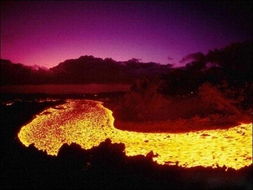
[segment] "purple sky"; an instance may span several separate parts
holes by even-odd
[[[250,4],[244,3],[208,3],[158,2],[146,2],[142,1],[138,2],[86,2],[79,1],[69,2],[65,1],[57,2],[44,2],[40,1],[34,2],[21,2],[3,3],[1,13],[1,58],[7,59],[28,65],[38,65],[48,67],[54,66],[67,59],[77,58],[83,55],[92,55],[103,58],[110,57],[118,61],[134,58],[138,58],[145,62],[152,61],[164,64],[171,63],[176,63],[184,56],[188,54],[200,51],[205,53],[211,49],[223,47],[233,42],[238,42],[251,39],[252,35],[251,23],[252,17]],[[170,61],[168,57],[174,58]]]

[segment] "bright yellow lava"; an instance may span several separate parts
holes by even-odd
[[[22,127],[18,135],[21,142],[26,146],[33,144],[37,149],[45,151],[50,155],[57,155],[60,148],[64,143],[70,144],[73,143],[79,144],[84,149],[90,149],[98,145],[109,137],[113,143],[125,143],[125,152],[126,156],[145,155],[152,151],[158,156],[152,159],[159,164],[175,165],[176,163],[180,166],[188,168],[198,166],[218,168],[216,167],[222,167],[238,169],[252,164],[252,124],[244,124],[228,129],[210,130],[206,130],[176,134],[170,133],[146,133],[125,131],[117,129],[113,126],[114,120],[112,115],[112,111],[104,107],[101,102],[85,100],[69,100],[65,103],[54,108],[48,108],[39,114],[29,123]]]

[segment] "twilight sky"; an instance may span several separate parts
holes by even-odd
[[[7,59],[28,65],[38,65],[48,67],[54,66],[67,59],[77,58],[83,55],[91,55],[102,58],[110,57],[118,61],[122,61],[134,58],[138,58],[145,62],[152,61],[164,64],[171,63],[176,63],[184,56],[188,54],[200,51],[205,53],[211,49],[223,47],[233,42],[238,42],[252,39],[252,4],[244,2],[211,3],[162,2],[146,2],[142,1],[136,2],[99,2],[77,1],[72,2],[64,1],[56,2],[30,1],[26,2],[1,2],[1,58]]]

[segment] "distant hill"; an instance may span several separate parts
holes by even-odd
[[[77,59],[70,59],[63,62],[54,67],[49,69],[45,69],[38,67],[34,67],[26,66],[21,64],[13,63],[10,61],[1,59],[0,61],[1,85],[14,84],[72,84],[95,83],[129,83],[134,81],[139,78],[148,77],[157,77],[162,74],[167,72],[171,67],[171,65],[161,65],[153,62],[145,63],[140,62],[136,59],[132,59],[127,61],[122,62],[118,62],[110,58],[103,59],[90,56],[82,56]]]
[[[156,77],[166,72],[170,69],[171,65],[161,65],[157,63],[150,62],[148,63],[144,63],[140,62],[136,59],[132,59],[124,62],[118,62],[110,58],[106,58],[104,59],[98,58],[91,56],[82,56],[77,59],[73,59],[67,60],[54,67],[49,70],[54,73],[54,77],[56,77],[56,81],[67,83],[113,83],[127,83],[132,82],[139,78],[148,77]]]
[[[18,63],[12,63],[11,61],[7,60],[0,59],[0,85],[19,84],[35,84],[46,83],[50,82],[51,79],[53,75],[53,73],[49,70],[43,68],[26,66],[22,64]]]
[[[139,79],[161,79],[168,82],[166,89],[171,92],[180,93],[181,89],[183,94],[186,89],[192,90],[193,88],[197,89],[203,82],[208,82],[216,84],[221,82],[226,81],[232,84],[236,84],[240,86],[246,82],[253,82],[253,66],[252,62],[253,50],[252,42],[248,42],[236,43],[230,45],[224,48],[211,50],[206,54],[200,52],[191,54],[183,58],[182,62],[186,65],[182,67],[173,68],[171,64],[163,65],[152,62],[144,63],[134,58],[127,61],[116,61],[110,58],[103,59],[92,56],[82,56],[76,59],[70,59],[60,63],[56,66],[49,69],[46,69],[38,67],[31,67],[20,64],[10,62],[12,61],[0,59],[0,70],[1,78],[0,85],[17,84],[76,84],[99,83],[131,83]]]

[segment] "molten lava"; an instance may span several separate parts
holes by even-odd
[[[152,159],[159,164],[175,165],[176,163],[180,166],[188,168],[198,166],[218,168],[216,167],[222,167],[238,169],[252,164],[252,124],[244,124],[228,129],[210,130],[206,130],[176,134],[170,133],[147,133],[124,131],[115,128],[113,124],[114,120],[111,110],[103,107],[102,102],[83,100],[68,100],[65,104],[57,106],[54,108],[48,108],[39,114],[29,123],[22,127],[18,135],[21,142],[26,146],[33,144],[37,149],[45,151],[50,155],[56,155],[63,144],[65,143],[69,144],[74,143],[78,144],[84,149],[90,149],[98,145],[109,137],[113,143],[121,143],[125,144],[125,152],[126,156],[145,155],[152,151],[158,155]]]

